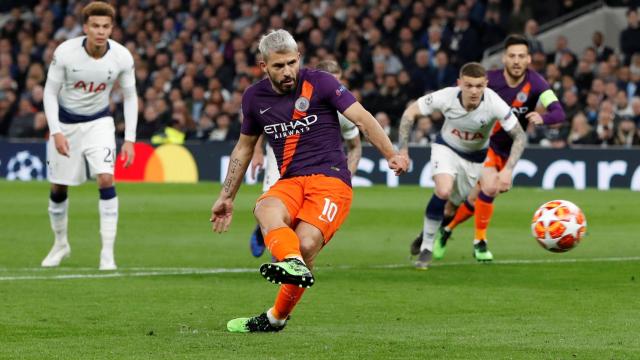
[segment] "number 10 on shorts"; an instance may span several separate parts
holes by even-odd
[[[320,220],[327,222],[332,222],[335,218],[336,215],[338,211],[338,206],[328,198],[324,198],[324,203],[325,201],[324,207],[322,213],[319,217]]]

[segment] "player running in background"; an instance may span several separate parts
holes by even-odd
[[[240,138],[231,155],[228,171],[219,196],[212,208],[211,220],[214,232],[225,232],[232,221],[233,202],[251,160],[258,137],[264,133],[276,156],[281,178],[257,200],[254,213],[264,235],[267,247],[278,262],[261,265],[260,272],[266,280],[281,285],[273,307],[256,317],[232,319],[227,325],[228,330],[234,332],[263,332],[278,331],[285,327],[289,315],[307,287],[312,286],[315,281],[311,270],[316,256],[329,241],[345,219],[350,209],[352,194],[349,171],[343,149],[337,111],[356,124],[362,132],[389,162],[389,166],[398,174],[405,172],[408,166],[408,159],[395,151],[389,139],[374,118],[335,77],[325,72],[300,68],[298,47],[292,36],[284,30],[276,30],[262,37],[258,46],[263,59],[260,64],[267,77],[246,89],[242,103],[243,120]]]
[[[434,192],[426,208],[423,226],[422,240],[415,266],[419,269],[427,269],[432,259],[433,241],[444,215],[445,203],[449,201],[457,206],[463,201],[476,184],[481,174],[482,164],[486,157],[491,130],[497,121],[514,142],[505,168],[513,169],[524,149],[526,142],[526,135],[508,105],[492,90],[487,88],[487,79],[485,69],[479,63],[467,63],[461,68],[458,81],[458,86],[446,88],[421,97],[408,107],[402,115],[399,131],[399,144],[402,152],[407,153],[410,132],[417,115],[428,115],[439,110],[444,116],[443,128],[431,148],[431,169],[435,187]],[[481,254],[486,251],[486,243],[477,243],[475,252]]]
[[[358,129],[354,123],[346,119],[342,114],[338,113],[340,125],[341,134],[347,149],[347,166],[352,177],[354,176],[360,159],[362,154],[362,146]],[[279,179],[279,174],[275,156],[271,147],[267,143],[266,148],[267,157],[263,185],[263,192],[268,191],[271,186]],[[264,239],[259,224],[254,230],[250,239],[250,248],[253,256],[260,257],[263,253],[265,249]],[[258,170],[263,167],[265,163],[263,147],[262,142],[265,136],[261,136],[256,146],[251,164],[252,177],[256,178]],[[317,70],[325,71],[335,76],[339,82],[342,76],[342,70],[336,61],[330,60],[323,60],[316,67]]]
[[[531,61],[528,43],[525,37],[518,35],[509,35],[505,41],[503,59],[504,69],[488,71],[489,87],[511,106],[513,113],[517,116],[521,126],[525,129],[530,123],[535,126],[559,124],[565,120],[565,114],[558,99],[545,79],[534,70],[528,68]],[[440,259],[444,256],[447,242],[454,228],[475,214],[475,229],[474,244],[487,243],[486,233],[494,210],[493,200],[501,193],[507,191],[511,188],[512,169],[505,166],[513,143],[512,137],[497,123],[490,138],[489,150],[484,165],[482,181],[476,186],[467,199],[456,209],[455,204],[448,203],[445,212],[445,219],[436,236],[433,254],[434,258]],[[422,240],[420,234],[411,246],[411,252],[417,255]],[[476,253],[478,261],[492,261],[493,255],[488,251],[483,254]],[[534,110],[539,102],[546,108],[546,113],[540,114]]]
[[[133,57],[125,47],[109,39],[115,19],[115,10],[111,5],[101,2],[92,2],[82,9],[84,19],[83,30],[86,35],[65,41],[57,47],[49,69],[44,92],[44,107],[50,133],[47,150],[48,177],[51,184],[50,200],[48,209],[51,225],[55,238],[53,247],[42,263],[42,267],[57,267],[62,259],[71,255],[67,235],[68,211],[67,186],[79,185],[86,181],[86,162],[92,175],[96,176],[99,189],[100,232],[102,243],[99,270],[115,270],[114,248],[118,217],[118,202],[113,179],[116,150],[114,121],[109,110],[109,97],[114,84],[118,79],[124,98],[125,138],[121,154],[127,168],[133,161],[138,109],[138,102],[136,93]]]

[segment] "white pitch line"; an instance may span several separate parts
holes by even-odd
[[[128,277],[166,276],[175,275],[192,275],[209,274],[232,273],[244,273],[255,272],[257,269],[239,268],[224,268],[202,269],[192,269],[186,268],[182,270],[158,271],[128,272],[119,272],[92,274],[71,274],[47,276],[37,275],[11,276],[6,276],[0,277],[0,281],[33,280],[58,280],[81,279],[94,279]]]
[[[257,272],[256,268],[153,268],[135,267],[133,268],[124,268],[117,272],[84,274],[35,275],[0,276],[0,281],[43,280],[99,279],[110,278],[133,277],[168,276],[177,275],[203,275],[233,273],[248,273]],[[498,260],[491,263],[495,265],[502,265],[570,263],[609,262],[617,262],[640,261],[640,256],[634,257],[616,257],[588,258],[578,259],[574,258],[560,259],[524,259]],[[412,267],[410,263],[398,264],[377,265],[361,267],[357,266],[345,265],[330,267],[326,267],[322,270],[351,270],[360,268],[379,269],[408,268]],[[470,260],[462,262],[436,262],[431,265],[435,267],[452,266],[479,266],[477,262]],[[2,268],[0,271],[31,271],[42,273],[43,268]],[[84,270],[91,271],[96,271],[96,268],[68,268],[66,269],[80,271]],[[66,268],[59,268],[58,270],[62,270]]]
[[[468,261],[450,262],[437,262],[439,261],[432,262],[430,266],[436,267],[449,266],[472,266],[488,264],[503,265],[537,264],[585,263],[600,262],[617,262],[640,261],[640,256],[636,256],[634,257],[613,257],[591,258],[582,258],[578,259],[574,258],[542,259],[513,259],[497,260],[487,263],[478,263],[472,259]],[[374,268],[399,268],[406,267],[406,264],[390,264],[388,265],[379,265],[371,266]]]

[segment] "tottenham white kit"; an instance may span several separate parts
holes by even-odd
[[[267,143],[266,148],[266,158],[265,171],[263,185],[263,192],[266,192],[280,177],[274,152],[272,148]],[[345,117],[340,113],[338,113],[339,123],[340,121],[341,134],[344,140],[349,140],[353,139],[359,135],[359,131],[356,125]]]
[[[424,116],[440,110],[444,117],[444,121],[441,131],[431,149],[431,165],[432,175],[444,173],[452,175],[455,179],[454,188],[449,200],[455,205],[459,205],[466,197],[469,192],[477,183],[487,151],[492,130],[497,120],[507,132],[518,125],[518,120],[512,113],[510,107],[491,89],[485,88],[482,100],[476,109],[468,111],[462,106],[461,91],[459,87],[449,87],[421,97],[417,100],[420,111]]]
[[[67,185],[77,185],[86,181],[86,171],[85,158],[92,175],[104,173],[114,174],[116,144],[114,121],[109,108],[110,94],[117,80],[124,91],[135,91],[134,60],[127,48],[112,40],[108,40],[108,50],[101,58],[97,59],[90,56],[85,49],[86,37],[83,36],[65,41],[56,48],[48,73],[47,85],[55,84],[55,88],[59,90],[57,94],[57,105],[53,98],[45,99],[45,110],[51,135],[60,132],[66,137],[69,144],[69,158],[57,153],[53,137],[49,141],[47,150],[48,176],[52,183]],[[135,141],[135,133],[137,114],[128,114],[125,107],[125,140]]]

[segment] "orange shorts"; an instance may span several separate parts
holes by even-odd
[[[487,154],[486,159],[483,165],[486,168],[495,168],[499,171],[500,171],[505,167],[507,160],[507,159],[503,157],[498,154],[491,148],[489,148]]]
[[[352,200],[352,189],[339,179],[318,174],[319,175],[300,176],[278,180],[274,185],[256,201],[269,197],[279,198],[287,207],[293,227],[301,220],[314,226],[322,232],[325,244],[329,241],[348,215]]]

